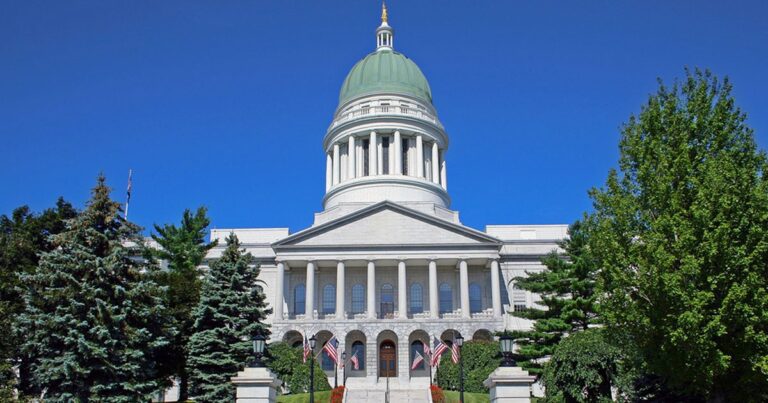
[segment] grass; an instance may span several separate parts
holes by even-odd
[[[464,392],[464,399],[465,403],[490,403],[490,395],[487,393],[472,393]],[[444,390],[445,397],[446,399],[446,403],[459,403],[459,391],[452,391]]]
[[[309,402],[309,393],[304,393],[302,394],[297,394],[281,395],[277,397],[277,403],[302,403]],[[331,391],[319,391],[314,393],[315,403],[325,403],[330,402]]]

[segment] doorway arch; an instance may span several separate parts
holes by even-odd
[[[388,339],[381,342],[379,346],[379,376],[384,378],[388,377],[390,378],[397,377],[397,349],[394,341]]]

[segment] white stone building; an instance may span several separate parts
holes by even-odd
[[[428,382],[428,368],[410,369],[414,351],[423,352],[422,343],[430,343],[433,336],[450,341],[459,333],[466,339],[490,339],[493,332],[529,326],[506,312],[532,305],[533,295],[515,289],[510,279],[527,271],[541,270],[540,257],[553,250],[566,235],[567,225],[488,225],[484,232],[462,225],[457,212],[450,209],[446,164],[450,140],[432,103],[430,87],[422,72],[411,60],[394,50],[393,33],[384,11],[381,25],[376,31],[377,48],[354,66],[343,83],[338,106],[323,141],[323,151],[326,155],[326,191],[321,212],[315,214],[314,225],[291,235],[287,228],[215,229],[210,236],[221,243],[208,257],[215,260],[223,250],[224,238],[233,232],[261,265],[266,293],[275,313],[270,318],[273,339],[300,345],[304,335],[317,334],[318,348],[334,334],[348,358],[357,353],[361,369],[347,368],[347,387],[360,397],[379,400],[377,388],[386,383],[408,400],[420,400]],[[331,378],[334,368],[323,358],[323,367]]]

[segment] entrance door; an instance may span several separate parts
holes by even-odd
[[[387,340],[381,343],[379,353],[379,377],[396,377],[396,350],[395,345],[391,340]]]

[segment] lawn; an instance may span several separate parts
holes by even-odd
[[[277,397],[277,403],[302,403],[309,402],[309,393],[304,393],[302,394],[297,394],[281,395]],[[330,397],[331,391],[320,391],[314,393],[315,403],[325,403],[330,402]]]
[[[490,395],[487,393],[472,393],[464,392],[464,399],[465,403],[490,403]],[[444,392],[446,399],[446,403],[459,403],[459,391],[451,391],[445,390]]]

